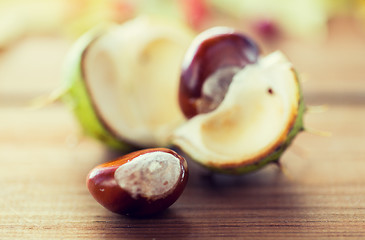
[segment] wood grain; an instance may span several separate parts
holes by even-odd
[[[282,160],[282,169],[272,164],[257,172],[239,177],[212,175],[189,160],[191,177],[183,195],[169,210],[153,218],[141,219],[130,219],[109,212],[96,203],[89,194],[85,185],[86,174],[95,165],[112,159],[121,153],[112,152],[96,141],[81,136],[76,121],[68,110],[61,104],[56,104],[40,110],[32,111],[26,108],[32,98],[48,92],[55,88],[60,82],[61,67],[69,42],[52,37],[28,37],[0,55],[0,239],[223,239],[361,239],[365,237],[365,78],[365,42],[363,34],[351,27],[351,21],[339,21],[331,25],[330,39],[325,43],[318,43],[287,40],[274,47],[285,51],[307,79],[303,84],[306,101],[310,104],[327,104],[328,109],[321,113],[308,113],[304,119],[307,127],[333,133],[330,137],[319,136],[306,132],[300,134]]]

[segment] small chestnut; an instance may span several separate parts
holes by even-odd
[[[186,185],[188,177],[188,168],[186,160],[175,152],[169,149],[163,148],[155,148],[151,149],[146,149],[130,153],[119,158],[117,160],[102,164],[91,170],[87,177],[87,185],[90,192],[97,202],[109,210],[119,214],[139,217],[146,216],[158,213],[166,209],[174,203],[182,193]]]

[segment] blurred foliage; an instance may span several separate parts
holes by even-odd
[[[87,30],[103,21],[116,21],[120,22],[133,15],[132,10],[126,1],[116,0],[0,0],[0,48],[5,47],[24,35],[39,33],[48,33],[65,34],[69,36],[77,37]]]
[[[212,4],[230,15],[234,16],[239,19],[243,19],[247,21],[254,21],[259,22],[263,20],[271,21],[286,32],[302,37],[325,35],[327,22],[329,18],[338,13],[347,7],[346,4],[350,1],[344,0],[264,0],[215,0],[211,0]]]
[[[259,23],[254,25],[261,34],[271,34],[273,30],[278,29],[287,34],[300,37],[316,37],[326,35],[327,24],[329,19],[338,15],[352,15],[365,21],[365,0],[0,0],[0,48],[6,47],[24,35],[39,33],[51,33],[62,34],[72,37],[77,37],[93,26],[105,21],[121,22],[139,14],[159,15],[168,18],[178,19],[186,22],[193,28],[200,30],[210,22],[217,24],[217,15],[240,24]]]

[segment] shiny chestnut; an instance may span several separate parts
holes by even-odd
[[[235,74],[249,64],[256,63],[258,59],[260,52],[259,48],[253,40],[231,28],[225,27],[214,27],[203,32],[196,37],[185,54],[182,67],[179,90],[179,101],[180,107],[185,116],[189,118],[202,113],[206,113],[212,111],[217,108],[222,101]]]
[[[113,212],[125,215],[141,217],[158,213],[166,209],[174,203],[182,193],[186,185],[188,178],[188,168],[186,160],[174,151],[164,148],[154,148],[137,151],[126,155],[114,161],[102,164],[91,170],[87,177],[87,185],[90,192],[97,202],[109,210]]]

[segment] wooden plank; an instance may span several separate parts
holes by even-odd
[[[29,36],[15,45],[11,48],[3,51],[0,55],[0,106],[6,102],[9,104],[26,104],[36,97],[49,93],[60,85],[61,81],[64,61],[66,54],[69,49],[71,44],[68,40],[50,36]]]
[[[183,195],[170,210],[155,218],[145,219],[129,219],[109,212],[96,203],[88,193],[85,184],[85,176],[92,167],[115,157],[115,153],[107,151],[102,145],[85,138],[76,146],[65,145],[65,139],[77,129],[77,125],[66,109],[60,106],[55,106],[47,110],[28,112],[2,110],[0,114],[8,119],[28,119],[27,131],[31,136],[20,137],[9,131],[5,133],[11,141],[7,143],[5,135],[0,138],[0,156],[2,167],[0,171],[0,207],[1,211],[0,226],[0,235],[7,239],[83,239],[194,238],[206,239],[216,237],[234,238],[240,236],[255,239],[290,238],[325,239],[331,237],[342,237],[348,239],[356,239],[365,234],[363,226],[365,219],[365,165],[364,161],[365,151],[361,142],[365,133],[365,117],[364,106],[330,106],[329,110],[323,113],[307,115],[306,122],[308,126],[333,132],[333,136],[328,138],[302,133],[282,159],[287,174],[282,173],[277,166],[271,165],[260,171],[243,177],[211,176],[207,172],[190,161],[191,175],[188,186]],[[8,121],[8,129],[26,130],[21,121]]]

